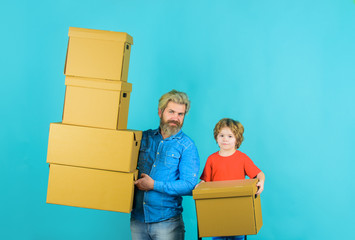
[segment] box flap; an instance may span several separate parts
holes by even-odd
[[[138,170],[136,170],[132,173],[134,173],[133,176],[134,174],[133,179],[134,181],[138,180]]]
[[[65,85],[91,88],[102,89],[111,90],[122,91],[131,92],[132,90],[132,84],[127,82],[121,81],[116,81],[100,79],[90,78],[76,77],[70,76],[66,76],[65,83]]]
[[[142,131],[135,131],[134,136],[135,141],[141,141],[142,137]]]
[[[215,198],[232,197],[251,196],[255,194],[257,190],[256,185],[258,181],[257,179],[246,179],[244,180],[235,180],[225,181],[205,182],[201,183],[197,188],[193,190],[193,199],[206,199]]]
[[[140,141],[142,138],[142,131],[129,129],[121,129],[117,131],[127,131],[131,133],[133,133],[133,137],[135,141]]]
[[[128,34],[124,32],[119,32],[100,30],[89,29],[83,28],[69,27],[69,34],[68,32],[69,37],[91,38],[95,39],[99,39],[110,40],[115,41],[126,42],[132,45],[133,45],[133,37]]]

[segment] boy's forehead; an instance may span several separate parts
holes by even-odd
[[[228,133],[233,134],[232,130],[228,127],[224,127],[220,129],[219,133],[223,133],[221,132],[225,133]]]

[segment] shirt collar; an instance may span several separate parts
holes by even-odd
[[[177,139],[181,139],[183,134],[182,130],[180,128],[179,132],[174,135],[173,135],[169,137],[165,139],[167,139],[171,138],[172,139],[176,138]],[[153,130],[153,134],[156,135],[161,135],[160,130],[160,128],[156,128],[158,129]]]

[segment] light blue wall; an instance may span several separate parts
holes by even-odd
[[[201,171],[208,155],[217,150],[212,135],[212,129],[219,118],[230,117],[241,121],[245,127],[245,140],[241,147],[267,175],[262,201],[264,225],[258,235],[248,239],[278,240],[283,239],[347,239],[353,226],[354,207],[353,203],[354,142],[355,38],[355,4],[353,0],[278,0],[210,0],[150,1],[70,0],[44,1],[4,0],[0,8],[1,40],[1,81],[0,94],[1,124],[0,179],[1,193],[0,198],[1,210],[0,239],[61,240],[129,239],[129,214],[45,204],[48,173],[46,157],[49,123],[61,121],[65,87],[63,72],[69,26],[127,32],[134,37],[128,81],[133,84],[128,127],[141,130],[158,127],[157,104],[160,95],[174,88],[188,93],[192,101],[191,111],[186,118],[184,131],[196,141],[201,157]],[[190,196],[184,199],[184,213],[187,240],[196,238],[196,225],[194,202]]]

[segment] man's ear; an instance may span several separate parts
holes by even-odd
[[[163,111],[159,108],[158,107],[158,112],[159,118],[161,118],[162,112]]]

